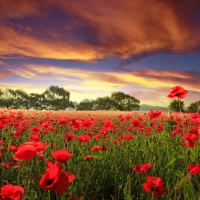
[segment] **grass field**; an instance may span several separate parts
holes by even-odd
[[[153,113],[105,111],[38,111],[16,110],[9,109],[7,110],[0,110],[0,151],[1,165],[0,169],[1,173],[0,181],[1,191],[0,195],[2,199],[26,199],[30,200],[34,199],[45,200],[54,199],[63,200],[68,199],[72,200],[79,199],[111,200],[120,199],[131,200],[135,199],[142,200],[151,200],[156,198],[169,200],[176,199],[185,200],[183,199],[195,200],[199,199],[200,163],[199,141],[200,127],[200,115],[194,114],[175,113],[168,117],[167,113]],[[21,186],[8,190],[5,186],[9,184],[10,189],[14,186]]]

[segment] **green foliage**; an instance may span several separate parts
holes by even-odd
[[[93,100],[85,99],[84,100],[80,102],[77,106],[77,110],[93,110],[93,106],[94,106]]]
[[[125,94],[122,92],[114,92],[110,95],[112,96],[99,97],[95,100],[90,100],[86,99],[80,102],[77,107],[77,110],[115,110],[126,111],[139,110],[140,106],[139,107],[140,102],[139,100],[129,95]]]
[[[200,108],[200,99],[199,101],[191,103],[188,107],[188,112],[199,112]]]
[[[174,129],[176,126],[176,120],[175,119],[173,120],[168,119],[168,121],[167,119],[164,123],[164,127],[163,131],[167,133],[171,133]]]
[[[33,93],[27,94],[24,90],[18,89],[14,90],[14,89],[5,88],[0,90],[0,107],[7,107],[5,108],[11,107],[15,109],[35,109],[39,110],[43,109],[50,110],[65,110],[68,106],[72,106],[72,102],[71,105],[69,100],[70,96],[70,93],[63,88],[62,87],[54,86],[50,86],[45,92],[41,94]]]
[[[140,106],[140,101],[137,99],[129,95],[122,92],[113,92],[110,96],[100,97],[94,100],[85,99],[79,103],[70,101],[70,93],[62,87],[54,86],[52,85],[41,94],[36,93],[32,93],[28,94],[24,91],[20,89],[15,89],[17,90],[7,88],[5,89],[0,89],[0,107],[6,107],[6,108],[10,107],[16,109],[29,109],[44,110],[42,109],[49,110],[64,110],[68,109],[69,110],[73,109],[80,110],[115,110],[126,111],[139,110]]]
[[[184,102],[180,100],[174,100],[172,101],[171,101],[168,107],[169,107],[169,109],[175,112],[184,112]]]
[[[53,110],[64,110],[68,107],[69,101],[70,93],[67,91],[62,87],[55,86],[51,86],[43,93],[44,97],[44,101],[42,102],[48,109]]]
[[[135,110],[139,110],[140,106],[139,107],[140,102],[139,100],[127,94],[125,94],[122,92],[114,92],[112,93],[110,98],[113,99],[116,104],[116,109],[122,111],[128,111]]]

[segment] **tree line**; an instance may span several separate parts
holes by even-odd
[[[85,99],[79,103],[74,101],[70,101],[70,92],[66,91],[63,87],[54,86],[52,85],[41,94],[36,93],[32,93],[28,94],[28,93],[21,89],[16,89],[16,90],[8,88],[0,89],[0,108],[8,108],[10,107],[14,109],[25,109],[48,110],[64,110],[68,109],[85,110],[117,110],[124,111],[139,110],[140,106],[140,101],[137,99],[129,95],[122,92],[113,92],[110,96],[100,97],[94,100]]]
[[[183,101],[179,99],[180,100],[174,100],[170,102],[169,107],[168,105],[169,110],[176,112],[189,112],[193,113],[196,112],[200,114],[200,100],[192,103],[186,108],[188,109],[184,109],[184,101]]]
[[[32,93],[28,94],[28,93],[21,89],[16,89],[16,90],[8,88],[0,88],[0,108],[8,108],[10,107],[14,109],[25,109],[48,110],[64,110],[68,109],[81,110],[110,110],[131,111],[133,110],[138,111],[140,108],[140,101],[134,97],[129,95],[122,92],[114,92],[109,96],[99,97],[94,100],[90,99],[84,99],[79,103],[70,100],[70,92],[63,89],[65,88],[52,85],[41,94],[36,93]],[[180,100],[174,100],[170,102],[168,108],[172,111],[179,112],[181,107],[182,112],[200,112],[200,100],[195,102],[191,103],[185,111],[184,108],[184,102]]]

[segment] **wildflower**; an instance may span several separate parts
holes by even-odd
[[[159,177],[147,176],[146,182],[142,184],[142,185],[144,189],[147,193],[152,193],[155,198],[159,197],[163,195],[166,189],[163,185],[164,185],[163,180],[160,178]]]
[[[92,149],[93,151],[97,151],[102,150],[102,146],[93,146]]]
[[[171,91],[167,97],[172,98],[173,98],[177,97],[182,99],[185,98],[185,97],[188,92],[188,90],[186,90],[182,87],[180,86],[176,86],[174,87],[173,87]]]
[[[75,136],[71,133],[69,132],[65,134],[65,139],[66,137],[68,141],[75,140]]]
[[[183,135],[181,139],[186,142],[180,145],[184,146],[187,146],[193,148],[197,140],[198,136],[194,134],[186,134],[184,135]]]
[[[90,140],[90,137],[87,135],[81,135],[76,139],[82,142],[86,142]]]
[[[58,150],[56,151],[51,153],[55,160],[59,162],[65,162],[72,157],[73,154],[71,154],[65,149],[60,149],[62,150]]]
[[[61,195],[65,192],[68,187],[69,183],[73,181],[75,177],[75,176],[70,174],[70,172],[63,172],[63,167],[59,167],[59,162],[56,162],[54,165],[52,162],[48,161],[46,161],[46,164],[48,168],[46,171],[46,172],[41,178],[39,182],[39,186],[41,189],[48,190],[52,190],[56,192],[60,195]]]
[[[14,200],[20,200],[24,194],[24,190],[21,186],[17,186],[10,184],[6,184],[8,185],[5,185],[1,188],[0,197],[1,200],[9,200],[7,199]]]
[[[91,160],[93,158],[92,155],[88,155],[83,158],[86,160]]]
[[[195,175],[199,173],[200,173],[200,164],[195,165],[193,164],[188,164],[188,166],[187,166],[189,170],[189,174]]]
[[[148,169],[151,169],[153,165],[152,163],[148,162],[149,163],[145,163],[140,165],[136,164],[132,169],[132,170],[137,172],[140,173],[146,173]]]
[[[159,110],[156,110],[154,113],[152,109],[150,109],[150,113],[149,111],[148,115],[151,119],[154,118],[158,117],[161,113],[163,111]]]

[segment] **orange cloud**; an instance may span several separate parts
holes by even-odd
[[[6,77],[11,76],[13,76],[13,74],[9,72],[1,72],[0,70],[0,76]]]
[[[68,60],[73,60],[92,61],[113,56],[119,57],[125,59],[133,55],[147,54],[159,51],[166,51],[178,53],[188,53],[194,51],[200,47],[200,36],[199,34],[200,28],[196,22],[200,6],[200,2],[195,0],[178,1],[162,0],[149,0],[131,1],[127,0],[121,1],[102,0],[102,1],[85,0],[84,3],[81,1],[58,1],[56,2],[52,0],[36,1],[31,0],[27,1],[21,0],[18,1],[10,0],[0,2],[0,18],[2,22],[0,25],[0,30],[1,34],[0,43],[1,48],[0,53],[0,58],[21,57],[46,58]],[[51,22],[55,17],[59,17],[56,24]],[[33,19],[38,23],[33,24],[28,20]],[[16,19],[19,21],[12,21]]]

